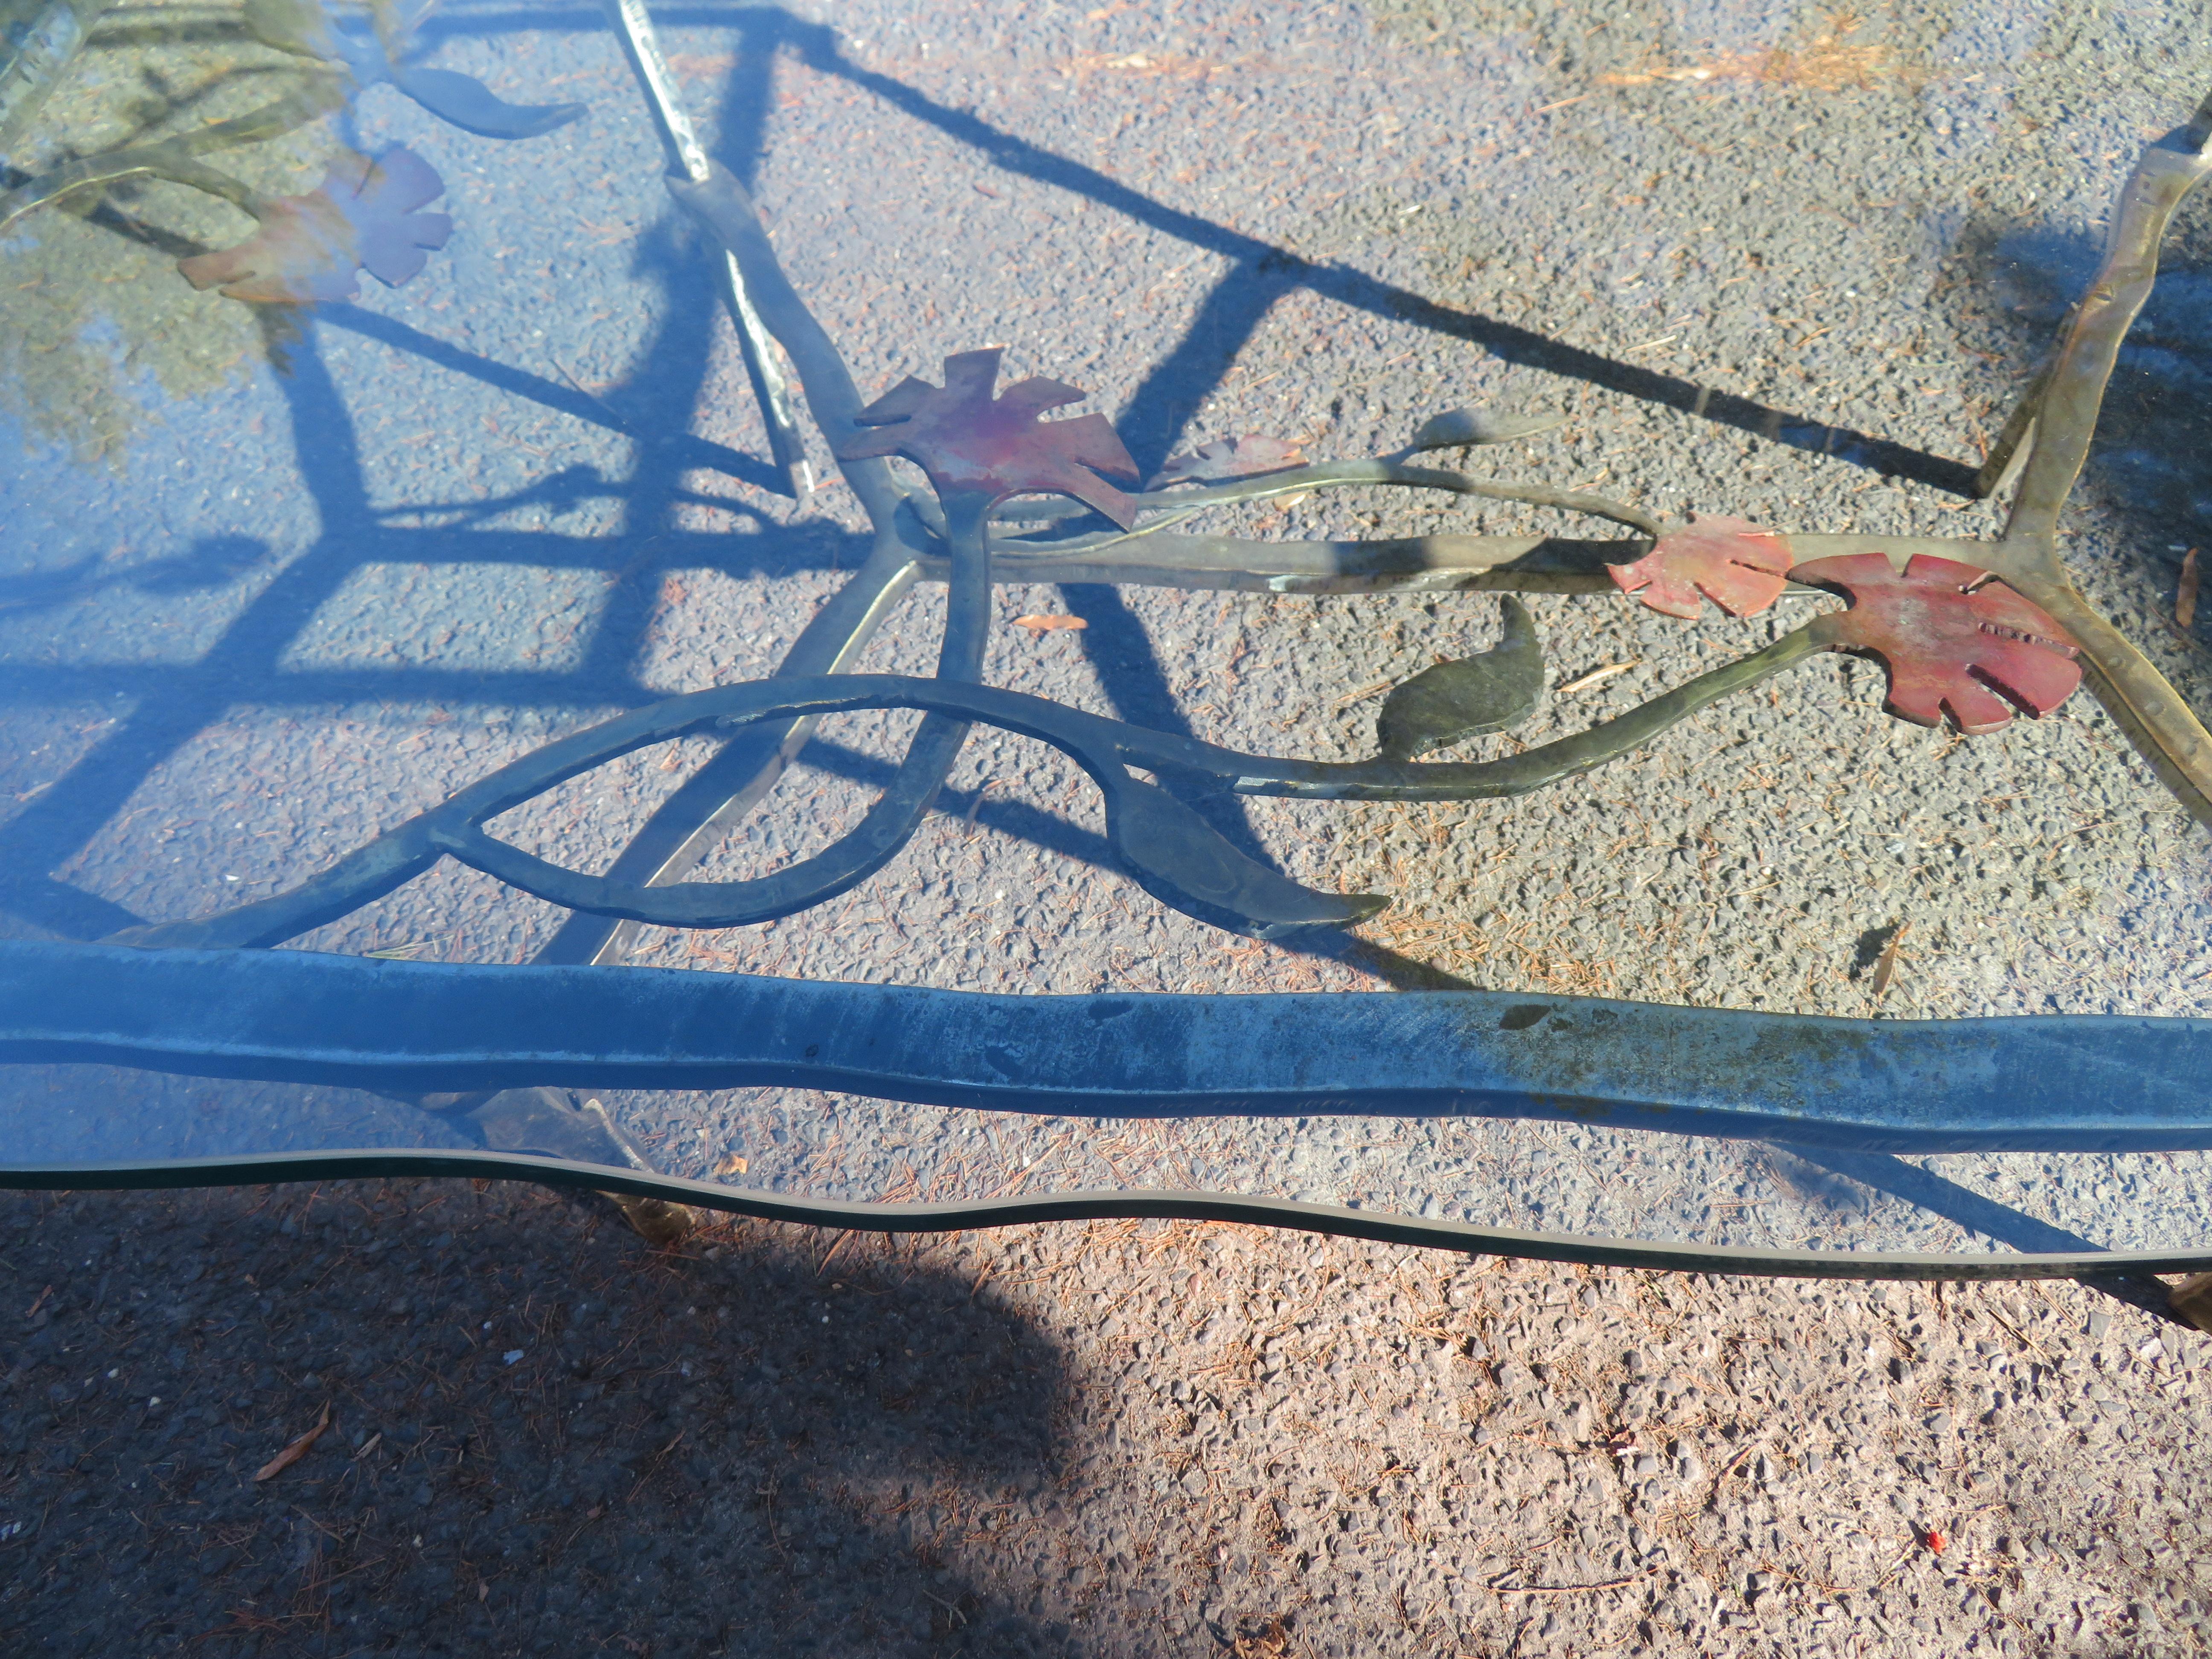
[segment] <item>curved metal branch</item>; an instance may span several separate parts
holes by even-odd
[[[804,501],[812,493],[812,477],[783,371],[770,349],[744,269],[734,252],[726,250],[723,264],[723,290],[775,461],[794,500]],[[606,0],[606,8],[647,98],[668,152],[684,178],[693,185],[711,184],[714,169],[678,98],[675,83],[643,0]]]
[[[190,133],[68,163],[0,197],[0,234],[27,214],[75,191],[134,176],[157,176],[230,200],[258,218],[262,199],[241,182],[198,163],[195,158],[204,154],[276,137],[343,106],[345,96],[339,77],[327,75],[296,92],[261,108]]]
[[[1366,485],[1432,489],[1462,495],[1522,502],[1599,517],[1629,526],[1656,540],[1664,529],[1659,520],[1633,507],[1601,496],[1547,486],[1475,477],[1445,469],[1414,466],[1393,459],[1320,463],[1197,489],[1144,492],[1133,497],[1140,512],[1164,512],[1173,516],[1131,530],[1060,539],[1048,544],[1054,552],[1095,552],[1153,534],[1206,507],[1249,503],[1325,489]],[[1023,509],[1004,516],[1047,521],[1064,515],[1055,503],[1054,511]]]
[[[1212,777],[1228,791],[1306,799],[1433,801],[1503,798],[1532,792],[1618,757],[1722,697],[1756,684],[1838,641],[1833,612],[1740,661],[1713,671],[1613,721],[1516,755],[1487,762],[1310,762],[1255,756],[1074,710],[1044,698],[957,680],[875,675],[758,681],[675,696],[558,741],[498,770],[355,853],[299,888],[209,919],[126,930],[110,942],[143,945],[267,946],[283,941],[388,892],[447,854],[516,888],[568,908],[675,927],[739,927],[794,913],[846,890],[896,852],[928,805],[929,767],[909,766],[857,830],[821,855],[771,876],[741,882],[647,886],[570,871],[492,837],[484,825],[569,779],[639,749],[698,732],[842,713],[907,708],[928,714],[951,747],[975,720],[1048,742],[1081,765],[1106,795],[1109,837],[1133,875],[1164,900],[1224,927],[1237,906],[1171,879],[1185,861],[1221,858],[1188,807],[1131,776],[1132,769]],[[1277,927],[1347,919],[1304,915],[1291,893],[1222,865],[1217,888],[1275,906]],[[1352,900],[1358,914],[1370,914],[1378,902]]]
[[[783,273],[748,191],[727,170],[710,161],[704,179],[670,177],[665,182],[671,197],[711,233],[736,263],[748,295],[763,325],[790,356],[816,424],[834,442],[835,435],[853,430],[854,418],[866,404],[840,353]],[[879,532],[885,528],[906,494],[884,459],[840,460],[839,469]]]
[[[2191,123],[2149,145],[2130,178],[2113,213],[2104,261],[2070,323],[2050,368],[2033,391],[2033,442],[2002,539],[2006,580],[2063,623],[2083,650],[2092,690],[2192,817],[2212,827],[2212,735],[2149,659],[2079,592],[2066,570],[2057,545],[2057,520],[2084,464],[2119,348],[2152,290],[2165,231],[2183,200],[2212,170],[2212,96],[2209,96]]]
[[[1589,540],[1551,536],[1487,537],[1451,534],[1352,541],[1271,541],[1164,532],[1132,542],[1117,538],[1073,552],[1063,544],[994,539],[991,567],[994,581],[1121,583],[1200,590],[1310,594],[1504,591],[1618,594],[1608,567],[1632,562],[1650,549],[1643,539]],[[1881,552],[1899,570],[1915,556],[1937,556],[2008,574],[1998,543],[1930,537],[1883,537],[1857,534],[1792,534],[1788,539],[1799,561]],[[922,560],[921,578],[941,581],[948,568],[944,558]]]

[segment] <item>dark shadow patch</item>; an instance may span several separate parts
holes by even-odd
[[[507,1184],[423,1182],[156,1194],[0,1196],[11,1245],[0,1286],[15,1314],[5,1428],[17,1471],[12,1509],[32,1522],[10,1540],[12,1651],[65,1630],[74,1651],[270,1651],[317,1655],[407,1650],[436,1630],[441,1651],[568,1651],[580,1626],[629,1631],[659,1653],[1070,1653],[1068,1641],[963,1570],[969,1532],[1006,1520],[1049,1526],[1071,1386],[1054,1343],[957,1273],[920,1267],[873,1241],[832,1258],[820,1234],[757,1225],[708,1227],[680,1255],[650,1253],[605,1206]],[[252,1474],[329,1405],[331,1425],[303,1458],[266,1482]],[[137,1513],[140,1545],[116,1554],[121,1509]]]
[[[1883,954],[1903,930],[1903,922],[1893,922],[1864,930],[1856,940],[1853,957],[1847,974],[1850,980],[1857,981],[1869,975],[1877,968]]]

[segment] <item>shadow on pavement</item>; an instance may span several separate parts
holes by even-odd
[[[0,1648],[37,1653],[1071,1653],[1067,1632],[954,1565],[979,1534],[999,1560],[1045,1551],[1054,1529],[1057,1430],[1068,1386],[1053,1345],[971,1284],[871,1252],[841,1264],[827,1236],[756,1226],[708,1229],[683,1256],[652,1254],[602,1206],[514,1185],[364,1183],[177,1194],[0,1195],[11,1241],[0,1275],[13,1331],[0,1398],[11,1594],[0,1612]],[[328,1409],[329,1426],[289,1468],[255,1475]]]

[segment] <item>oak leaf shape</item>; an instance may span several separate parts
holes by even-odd
[[[1662,534],[1647,554],[1633,562],[1608,567],[1613,579],[1624,592],[1641,593],[1645,605],[1666,614],[1695,621],[1702,613],[1701,595],[1711,599],[1733,617],[1752,616],[1771,605],[1784,589],[1793,556],[1785,537],[1738,518],[1713,514]]]
[[[922,467],[940,497],[979,494],[993,503],[1019,493],[1067,495],[1095,508],[1127,530],[1135,521],[1136,502],[1106,477],[1137,479],[1137,467],[1109,422],[1095,414],[1046,423],[1037,418],[1042,410],[1081,400],[1089,394],[1056,380],[1038,377],[1020,380],[993,398],[1002,349],[994,348],[949,356],[944,361],[945,386],[939,388],[909,375],[854,417],[864,429],[838,441],[836,453],[846,460],[902,454]]]
[[[453,224],[447,215],[416,211],[443,192],[443,181],[428,162],[404,147],[395,147],[374,160],[350,154],[331,163],[320,188],[305,196],[275,198],[263,208],[258,231],[242,244],[179,261],[179,270],[198,289],[217,287],[228,297],[256,303],[301,304],[353,299],[358,294],[356,270],[364,268],[388,286],[398,286],[422,271],[429,250],[444,246]]]
[[[1178,483],[1219,482],[1301,465],[1306,461],[1301,445],[1258,434],[1215,441],[1200,446],[1196,450],[1170,457],[1147,486],[1155,489]]]
[[[1956,561],[1916,555],[1900,574],[1883,554],[1825,557],[1795,568],[1793,579],[1843,592],[1853,603],[1837,617],[1839,648],[1868,650],[1882,657],[1890,678],[1885,707],[1896,716],[1926,726],[1940,725],[1947,710],[1962,732],[1980,735],[2011,721],[2017,708],[2038,717],[2059,707],[2083,678],[2076,644],[2055,618],[1980,568]]]

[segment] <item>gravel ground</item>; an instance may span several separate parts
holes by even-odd
[[[678,1255],[651,1253],[608,1210],[528,1188],[451,1182],[160,1194],[9,1196],[0,1279],[0,1638],[20,1653],[1190,1654],[2174,1654],[2205,1647],[2206,1362],[2201,1343],[2077,1286],[1821,1287],[1538,1267],[1216,1226],[1121,1223],[891,1242],[750,1224],[704,1229]],[[329,1412],[328,1428],[290,1468],[254,1475]]]
[[[1538,1272],[1212,1229],[1072,1228],[918,1245],[713,1229],[682,1259],[648,1257],[587,1205],[445,1186],[14,1200],[4,1263],[30,1316],[5,1344],[11,1626],[94,1652],[169,1639],[337,1652],[575,1638],[676,1653],[786,1644],[1073,1651],[1586,1650],[1595,1646],[2160,1652],[2196,1645],[2179,1473],[2194,1340],[2077,1289],[1871,1292]],[[1989,535],[2002,514],[1955,495],[2084,277],[2124,168],[2212,84],[2199,7],[1906,7],[1850,27],[1821,11],[1455,4],[1249,9],[1216,0],[1161,7],[841,5],[834,14],[669,12],[669,49],[726,161],[753,178],[792,275],[871,389],[981,343],[1090,390],[1147,468],[1194,441],[1260,431],[1334,457],[1389,449],[1454,404],[1565,416],[1559,429],[1480,465],[1637,501],[1810,530]],[[765,672],[862,548],[841,489],[799,510],[763,489],[763,436],[626,72],[592,12],[453,7],[437,58],[516,97],[586,100],[589,122],[514,147],[467,138],[378,88],[345,136],[428,156],[458,229],[423,275],[285,338],[95,227],[51,215],[0,247],[0,280],[31,322],[0,334],[0,413],[31,446],[0,481],[10,533],[0,575],[0,926],[80,939],[274,890],[514,755],[653,696]],[[645,937],[641,963],[1003,989],[1345,990],[1452,982],[1857,1015],[1890,930],[1911,923],[1885,1013],[2206,1012],[2207,848],[2091,702],[1971,742],[1883,719],[1875,672],[1828,658],[1565,790],[1468,807],[1248,804],[1240,830],[1304,881],[1397,896],[1355,941],[1292,949],[1215,934],[1103,874],[1095,804],[1057,753],[985,732],[908,851],[846,900],[767,928]],[[970,1196],[1033,1186],[1215,1184],[1525,1225],[1767,1243],[1983,1249],[2033,1242],[1977,1197],[2110,1245],[2197,1242],[2209,1183],[2203,1158],[1924,1159],[1840,1175],[1776,1149],[1490,1124],[1092,1125],[743,1090],[609,1099],[671,1170],[842,1196]],[[1495,601],[1013,588],[1003,615],[1072,611],[1087,629],[994,638],[992,680],[1220,741],[1336,758],[1367,752],[1380,687],[1493,636]],[[2074,570],[2191,698],[2212,704],[2212,658],[2162,626],[2185,549],[2212,539],[2206,392],[2212,207],[2197,203],[2128,353],[2068,532]],[[280,1116],[351,1146],[417,1133],[407,1110],[362,1096],[27,1067],[0,1080],[24,1156],[101,1120],[179,1154],[258,1139]],[[1534,599],[1554,685],[1628,665],[1471,754],[1571,731],[1759,644],[1803,616],[1681,624],[1620,600]],[[448,867],[299,945],[454,960],[526,960],[558,914]],[[857,818],[903,726],[837,721],[709,874],[771,868]],[[696,756],[650,752],[579,781],[498,826],[520,844],[597,868]],[[1339,495],[1228,520],[1281,537],[1528,530],[1556,520]],[[922,590],[866,665],[924,669],[939,597]],[[132,211],[214,241],[238,229],[153,187]],[[330,1399],[335,1425],[295,1471],[246,1478]],[[416,1325],[481,1342],[488,1386],[422,1355]],[[935,1334],[908,1376],[899,1318]]]

